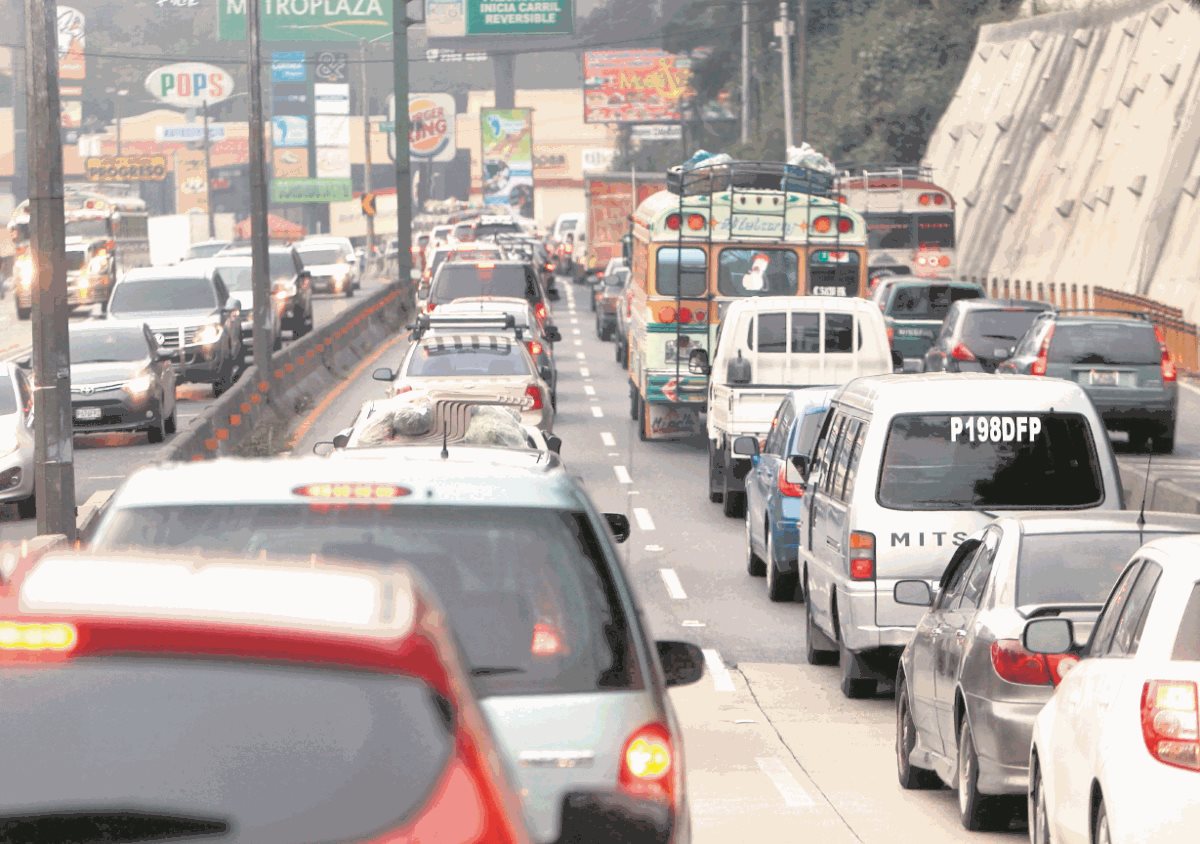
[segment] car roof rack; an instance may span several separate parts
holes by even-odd
[[[416,339],[420,339],[430,329],[468,329],[495,330],[515,329],[520,340],[525,329],[516,325],[515,315],[511,313],[490,315],[434,315],[424,314],[418,315],[415,322],[406,327],[413,332]]]
[[[1058,315],[1102,315],[1104,314],[1134,318],[1149,322],[1151,321],[1151,315],[1144,312],[1129,310],[1105,308],[1078,308],[1066,309],[1052,308],[1046,313],[1052,313]]]

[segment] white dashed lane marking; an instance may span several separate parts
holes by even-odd
[[[709,673],[713,680],[715,690],[719,692],[731,692],[735,690],[731,674],[725,666],[717,650],[705,647],[702,651]],[[686,621],[683,626],[690,626]],[[704,625],[697,622],[698,627]]]
[[[635,508],[633,512],[636,520],[640,529],[644,531],[652,531],[656,529],[654,522],[648,510],[644,508]]]
[[[592,413],[595,418],[603,418],[604,414],[602,409],[598,406],[594,406],[592,409]]]
[[[594,387],[590,385],[585,385],[584,390],[585,394],[589,396],[595,396],[596,392]]]
[[[624,484],[632,484],[632,479],[628,471],[625,466],[620,465],[612,467],[619,483]]]
[[[768,776],[789,808],[811,808],[816,805],[814,800],[795,778],[782,760],[776,757],[756,757],[756,763],[761,771]]]
[[[599,434],[603,444],[607,447],[614,447],[616,443],[613,434],[609,432],[602,432]]]
[[[670,597],[675,600],[685,600],[687,597],[677,573],[672,568],[663,568],[658,570]]]

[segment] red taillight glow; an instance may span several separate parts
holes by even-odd
[[[525,395],[532,400],[532,406],[527,409],[536,411],[543,409],[543,401],[541,389],[536,385],[531,385],[525,390]]]
[[[1154,330],[1161,349],[1161,360],[1160,364],[1161,372],[1161,376],[1164,382],[1173,382],[1177,380],[1177,371],[1172,357],[1167,347],[1164,335],[1160,327],[1155,325]]]
[[[1037,376],[1042,376],[1046,375],[1048,363],[1048,354],[1054,331],[1054,326],[1050,326],[1047,334],[1040,347],[1037,359],[1031,365],[1030,374]]]
[[[1031,685],[1038,686],[1057,685],[1078,660],[1073,655],[1045,655],[1033,653],[1025,649],[1018,639],[1005,639],[993,642],[990,649],[993,668],[997,676],[1007,682],[1020,685]]]
[[[627,740],[623,749],[618,777],[618,788],[631,796],[674,802],[674,768],[672,743],[669,731],[663,724],[650,724],[638,730]]]
[[[813,231],[819,234],[825,234],[832,231],[832,218],[824,216],[815,218],[812,225]]]
[[[672,231],[677,231],[681,229],[682,222],[679,214],[669,214],[665,221],[666,228]]]
[[[537,302],[534,309],[536,317],[540,320],[544,320],[548,314],[548,310],[545,304],[541,302]]]
[[[955,360],[966,362],[972,362],[977,360],[975,355],[961,342],[954,346],[950,354]]]
[[[697,310],[695,313],[694,318],[697,323],[702,323],[706,322],[708,316],[706,310]]]
[[[529,352],[532,356],[538,356],[542,354],[544,350],[543,346],[537,341],[526,341],[526,345]]]
[[[496,264],[490,261],[480,261],[476,266],[480,269],[485,269],[490,270],[495,268]]]
[[[438,303],[431,302],[426,302],[426,309],[427,313],[432,313],[435,309]]]
[[[889,344],[891,346],[894,342],[895,330],[894,326],[889,325],[886,330]],[[883,307],[881,304],[881,308]]]
[[[951,266],[951,258],[946,255],[942,255],[939,260],[939,265],[944,268]]]
[[[540,622],[534,625],[531,644],[531,654],[536,657],[548,657],[566,655],[568,651],[558,630],[552,625]]]
[[[685,324],[692,322],[693,315],[691,310],[685,307],[682,307],[679,312],[679,322]]]
[[[798,472],[790,460],[785,460],[783,470],[778,474],[777,487],[781,495],[788,498],[801,498],[804,494],[804,486]]]
[[[1141,704],[1141,723],[1145,745],[1152,756],[1164,764],[1200,772],[1200,713],[1197,685],[1194,681],[1155,680],[1144,683]]]
[[[676,319],[676,312],[673,306],[664,306],[659,308],[656,314],[659,323],[673,323]]]
[[[412,493],[410,489],[390,484],[359,483],[322,483],[310,484],[294,488],[292,494],[304,497],[325,499],[366,501],[373,500],[386,500],[404,497]]]
[[[875,549],[875,538],[872,533],[860,531],[851,531],[849,538],[849,544],[851,553],[850,566],[850,576],[852,580],[866,581],[874,579]]]

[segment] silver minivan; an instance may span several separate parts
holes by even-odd
[[[922,615],[922,609],[897,603],[892,592],[899,579],[922,579],[936,585],[956,547],[1001,512],[1116,510],[1125,508],[1118,469],[1105,427],[1082,388],[1071,382],[1033,377],[997,378],[991,375],[938,373],[865,377],[850,382],[834,398],[819,440],[808,484],[811,512],[801,543],[803,592],[807,597],[807,658],[814,664],[841,662],[841,689],[848,698],[870,696],[894,677],[899,656]]]

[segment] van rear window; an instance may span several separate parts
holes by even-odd
[[[855,349],[854,340],[855,332],[854,315],[849,313],[824,313],[824,336],[822,341],[822,314],[807,312],[790,312],[790,345],[788,326],[789,312],[761,313],[755,321],[751,321],[747,337],[747,347],[760,353],[796,353],[813,354],[820,353],[823,348],[826,353],[850,353]],[[858,335],[857,348],[862,348],[861,330]],[[755,322],[757,322],[757,344],[755,340]]]
[[[878,501],[884,507],[901,510],[1089,508],[1104,501],[1104,489],[1096,447],[1088,420],[1080,414],[1037,413],[1033,414],[901,414],[892,420],[879,476]]]

